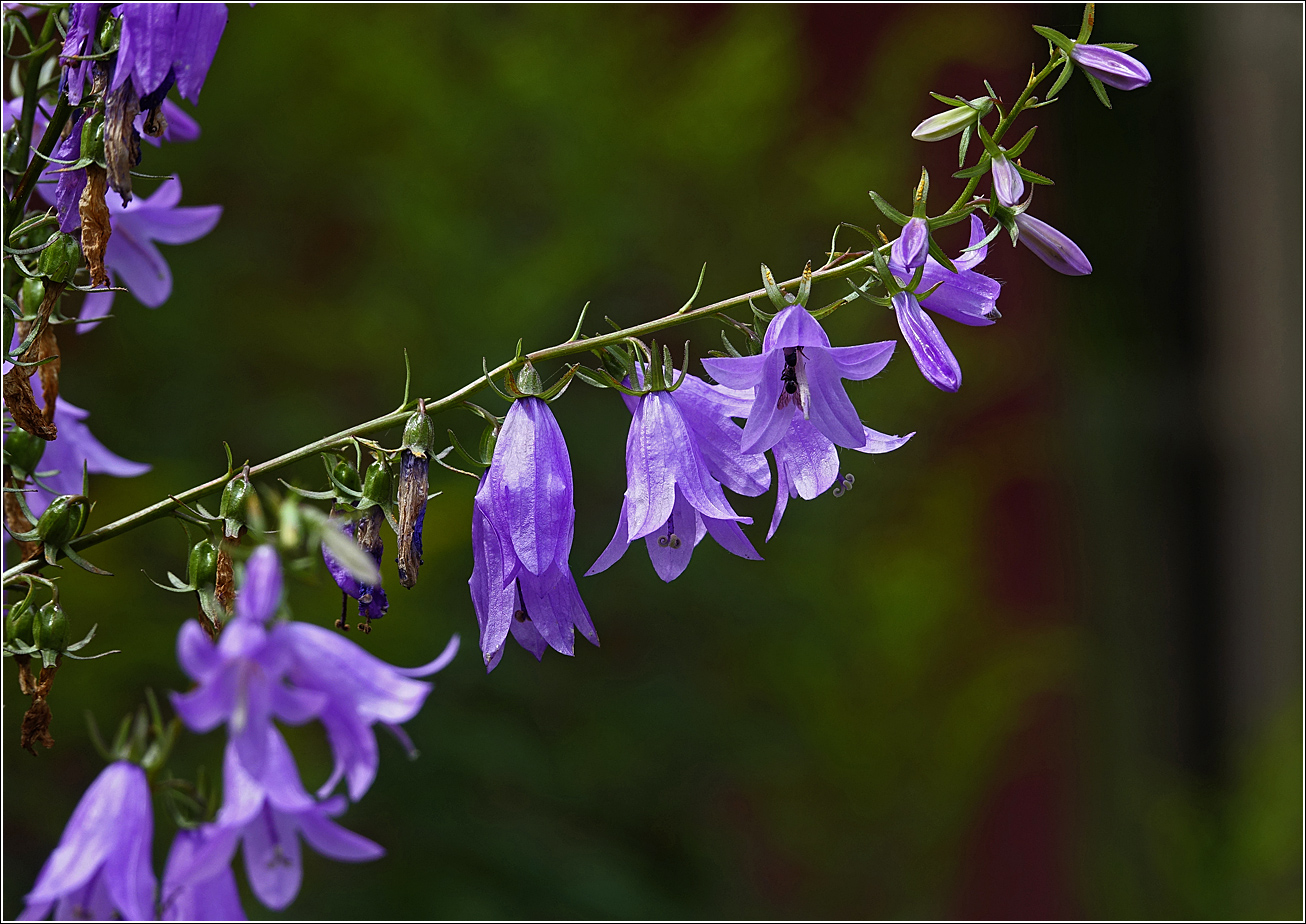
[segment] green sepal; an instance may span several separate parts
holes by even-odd
[[[420,458],[424,458],[432,452],[434,441],[434,427],[429,417],[426,413],[424,403],[419,403],[419,410],[411,415],[405,426],[400,450],[405,450]],[[533,369],[528,362],[527,366],[533,373]]]
[[[1045,105],[1050,102],[1054,101],[1057,95],[1064,87],[1073,73],[1074,67],[1072,59],[1067,56],[1055,81],[1045,96],[1043,102],[1037,105]]]
[[[1083,14],[1081,23],[1081,27],[1077,37],[1076,42],[1080,44],[1087,42],[1090,36],[1094,25],[1095,15],[1095,3],[1086,3]]]
[[[963,207],[963,210],[955,213],[950,212],[929,220],[929,225],[932,230],[951,226],[968,218],[974,209],[972,208]]]
[[[1106,108],[1111,109],[1112,105],[1110,101],[1105,87],[1099,79],[1084,70],[1084,75],[1088,80],[1099,99]]]
[[[962,132],[959,144],[959,151],[958,162],[959,168],[964,167],[965,161],[973,131],[973,126],[967,126]]]
[[[1035,30],[1034,31],[1068,55],[1076,43],[1072,39],[1056,30],[1046,27],[1035,25],[1031,27]]]
[[[992,158],[986,150],[981,156],[979,161],[973,166],[955,172],[952,176],[959,179],[970,179],[981,175],[989,171],[992,162]]]
[[[87,572],[103,576],[112,576],[112,572],[97,567],[81,556],[70,546],[64,546],[61,550],[66,557],[75,564]]]
[[[462,444],[452,429],[448,429],[447,434],[451,441],[451,446],[468,464],[481,468],[488,467],[489,461],[473,456]]]
[[[1122,52],[1128,52],[1138,47],[1137,43],[1113,43],[1097,43],[1099,47],[1103,47]]]
[[[357,495],[361,493],[361,482],[357,468],[346,460],[342,459],[336,462],[331,471],[331,478],[332,482],[348,489],[352,494]]]
[[[812,274],[811,263],[809,260],[804,268],[798,290],[797,297],[797,303],[805,308],[810,297],[812,286]]]
[[[927,170],[922,166],[921,176],[913,196],[913,218],[925,218],[927,214],[927,205],[929,186],[929,178]]]
[[[991,158],[997,159],[1003,156],[1003,151],[987,130],[982,124],[977,124],[977,132],[980,139],[984,146],[985,150]]]
[[[219,515],[224,521],[224,536],[229,539],[237,538],[241,528],[247,525],[250,506],[253,502],[254,490],[247,477],[240,475],[231,479],[224,488],[219,507]]]
[[[725,351],[724,355],[735,358],[742,358],[743,356],[728,338],[725,331],[723,329],[720,333],[721,340]]]
[[[695,289],[691,296],[677,312],[677,314],[686,312],[691,309],[701,290],[705,277],[707,263],[705,262],[702,267]],[[572,339],[576,339],[574,334]],[[577,330],[579,332],[579,323]]]
[[[607,389],[611,386],[601,376],[585,367],[577,367],[576,376],[584,383],[593,387],[601,389]]]
[[[766,264],[761,264],[761,274],[765,291],[773,305],[778,311],[782,310],[792,303],[790,297],[786,295],[776,282],[773,273]]]
[[[506,380],[510,391],[515,391],[514,397],[527,396],[540,396],[544,391],[543,380],[533,365],[528,360],[512,377]]]
[[[1019,165],[1015,165],[1018,173],[1024,178],[1037,185],[1055,185],[1054,181],[1047,177]]]
[[[990,229],[982,240],[974,245],[966,247],[962,251],[963,254],[976,251],[986,246],[995,239],[1002,226],[1000,223],[995,223],[992,229]]]
[[[40,608],[33,622],[33,643],[39,648],[55,652],[62,652],[66,646],[68,629],[66,615],[57,604],[51,601]]]
[[[29,590],[28,596],[14,603],[5,617],[4,638],[6,644],[21,643],[29,647],[34,645],[33,627],[37,609],[30,603],[35,589],[33,585]]]
[[[1006,150],[1006,156],[1010,159],[1014,159],[1018,157],[1028,148],[1034,137],[1038,126],[1032,126],[1020,139],[1017,143]]]
[[[969,101],[960,97],[950,97],[930,90],[928,94],[938,101],[952,107],[970,107]]]
[[[362,490],[362,499],[358,506],[359,510],[365,510],[373,506],[388,506],[391,501],[391,476],[389,466],[379,458],[369,464],[364,476]]]
[[[929,254],[952,273],[956,273],[957,270],[951,259],[947,256],[932,236],[929,240]]]
[[[876,192],[872,190],[869,194],[873,202],[886,218],[894,222],[900,226],[905,226],[910,219],[909,217],[896,209],[885,200]]]
[[[196,542],[189,553],[187,572],[190,587],[197,587],[209,584],[215,584],[216,580],[218,553],[216,548],[210,539],[206,537]]]

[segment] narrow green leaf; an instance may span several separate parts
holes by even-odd
[[[959,168],[964,167],[966,157],[972,134],[972,126],[967,126],[962,133],[959,145],[959,155],[958,160]]]
[[[1017,165],[1017,170],[1020,175],[1026,179],[1038,185],[1055,185],[1054,181],[1047,177],[1028,169]]]
[[[1107,94],[1105,87],[1099,79],[1085,71],[1085,77],[1087,78],[1099,99],[1106,108],[1111,109],[1112,105]]]
[[[1020,156],[1033,140],[1037,127],[1033,125],[1026,133],[1016,144],[1006,150],[1006,154],[1009,159],[1013,159]]]
[[[1102,47],[1103,47],[1122,52],[1128,52],[1138,47],[1137,43],[1097,43]]]
[[[1057,95],[1064,87],[1073,73],[1074,67],[1071,59],[1067,57],[1064,62],[1058,75],[1052,86],[1046,95],[1045,99],[1040,105],[1045,105],[1055,99]]]
[[[1085,43],[1091,35],[1095,20],[1095,3],[1086,3],[1083,14],[1080,30],[1077,37],[1077,43]]]
[[[880,196],[879,194],[872,190],[869,194],[877,208],[890,220],[901,226],[905,226],[909,220],[909,217],[896,209]]]
[[[1067,54],[1069,54],[1075,43],[1073,40],[1056,30],[1045,27],[1035,25],[1031,27],[1040,35]]]

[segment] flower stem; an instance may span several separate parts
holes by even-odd
[[[425,400],[426,412],[432,414],[458,406],[490,384],[488,380],[508,373],[528,361],[535,363],[563,358],[620,343],[629,338],[645,336],[692,321],[708,318],[766,295],[766,289],[760,289],[688,311],[673,313],[654,320],[599,336],[568,341],[512,359],[442,398]],[[72,550],[79,552],[170,514],[181,505],[222,489],[236,471],[225,474],[135,512],[81,536],[71,543]],[[379,432],[406,422],[419,399],[413,399],[399,409],[307,444],[249,468],[250,476],[266,474],[324,451],[343,446],[352,438]],[[834,280],[850,274],[872,261],[871,253],[867,253],[840,265],[829,265],[811,274],[813,280]],[[1,580],[7,585],[20,575],[42,567],[46,563],[40,557],[20,563],[4,571]],[[797,277],[779,284],[781,288],[795,290],[803,280]]]

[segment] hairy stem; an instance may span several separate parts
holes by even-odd
[[[425,401],[426,411],[432,414],[458,406],[490,384],[488,380],[509,373],[527,361],[538,362],[559,359],[622,343],[628,338],[645,336],[692,321],[703,319],[748,303],[751,299],[767,297],[764,288],[691,310],[674,313],[648,322],[599,336],[568,341],[509,360],[444,397]],[[228,473],[174,495],[79,537],[70,546],[79,552],[170,514],[181,505],[220,490],[235,473]],[[324,451],[343,446],[352,438],[380,432],[407,421],[417,403],[414,398],[402,408],[302,446],[250,468],[250,476],[266,474]],[[837,279],[850,274],[871,262],[871,254],[867,253],[845,263],[820,269],[812,274],[813,281]],[[7,584],[21,574],[38,569],[44,565],[43,559],[32,559],[5,570],[1,579]],[[803,280],[800,276],[779,284],[782,289],[795,290]]]

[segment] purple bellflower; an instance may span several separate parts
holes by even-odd
[[[282,593],[281,567],[273,548],[264,545],[250,557],[236,600],[236,619],[227,625],[215,646],[195,621],[186,622],[178,636],[178,659],[185,672],[200,683],[194,691],[171,698],[178,714],[192,730],[207,731],[226,721],[233,748],[248,771],[256,777],[262,774],[268,758],[266,747],[273,717],[298,725],[317,717],[326,728],[336,761],[335,771],[322,792],[329,792],[343,776],[347,778],[351,797],[358,800],[374,780],[379,759],[372,725],[381,722],[405,740],[397,725],[414,717],[431,691],[430,684],[413,679],[441,671],[457,653],[457,635],[431,664],[409,669],[393,667],[333,631],[303,622],[283,621],[268,628],[267,621],[276,612]]]
[[[90,413],[58,397],[56,403],[54,422],[58,429],[58,439],[46,443],[37,473],[57,470],[56,474],[40,475],[40,481],[26,495],[28,506],[38,517],[54,498],[62,494],[80,495],[83,487],[83,464],[89,473],[111,475],[117,477],[135,477],[150,470],[150,465],[127,460],[111,452],[98,441],[84,422]]]
[[[67,59],[72,56],[82,56],[91,54],[93,41],[95,37],[100,3],[75,3],[71,5],[69,25],[59,61],[69,68],[66,74],[68,102],[75,106],[80,105],[84,91],[86,80],[95,62],[91,60],[72,61]]]
[[[1069,238],[1045,222],[1027,214],[1021,206],[1027,207],[1030,202],[1020,203],[1025,191],[1024,180],[1006,157],[992,161],[993,190],[1001,206],[1022,209],[1015,214],[1014,220],[1019,233],[1019,241],[1053,269],[1065,275],[1086,275],[1092,272],[1091,264],[1080,248]]]
[[[893,341],[833,348],[820,324],[802,305],[794,304],[781,310],[772,320],[763,339],[761,355],[704,359],[702,364],[717,381],[730,388],[753,388],[754,400],[742,437],[741,452],[757,454],[771,448],[785,436],[794,417],[800,414],[836,444],[854,449],[864,444],[865,431],[845,390],[840,379],[867,380],[886,366],[894,347]]]
[[[687,568],[694,548],[707,533],[730,552],[746,559],[761,559],[738,525],[753,521],[734,513],[700,447],[704,441],[726,462],[716,468],[745,493],[762,493],[769,482],[769,469],[760,453],[743,456],[739,449],[742,433],[721,407],[731,401],[698,378],[685,375],[676,391],[658,390],[628,401],[634,405],[626,450],[628,484],[614,538],[586,575],[601,573],[621,558],[633,540],[644,538],[655,572],[668,583]],[[702,425],[715,417],[727,426],[724,432],[713,424]],[[683,404],[693,408],[689,417],[682,410]],[[758,463],[765,474],[764,482],[757,471]]]
[[[474,566],[469,585],[481,632],[481,647],[488,670],[493,669],[501,658],[509,631],[525,649],[541,659],[546,646],[566,655],[574,655],[574,629],[597,646],[598,637],[570,570],[569,558],[574,535],[574,493],[570,461],[561,430],[545,400],[528,395],[513,402],[499,434],[490,467],[482,479],[475,498],[472,523]]]
[[[122,26],[116,66],[110,86],[115,91],[129,79],[138,97],[147,97],[175,81],[180,95],[196,103],[220,41],[227,19],[226,5],[221,3],[123,3],[118,8]]]
[[[115,911],[127,920],[153,919],[156,881],[151,866],[153,820],[148,781],[142,767],[121,760],[106,767],[84,793],[56,847],[44,865],[31,892],[25,897],[26,905],[20,920],[42,920],[53,910],[57,919],[112,919]]]
[[[1070,53],[1070,57],[1086,72],[1107,85],[1117,89],[1129,91],[1148,85],[1151,81],[1150,73],[1142,63],[1126,53],[1102,45],[1076,44]]]
[[[210,825],[196,830],[179,829],[171,846],[165,869],[161,897],[162,920],[190,920],[247,920],[241,905],[233,872],[229,865],[224,865],[212,876],[204,879],[187,881],[182,877],[193,865],[195,855],[213,836],[214,827]]]
[[[968,326],[988,326],[1000,317],[996,304],[1002,284],[974,270],[987,256],[987,245],[979,246],[986,235],[981,220],[972,213],[969,249],[952,262],[958,271],[954,274],[931,257],[925,259],[918,291],[923,293],[937,286],[923,301],[912,293],[902,292],[892,297],[892,306],[904,337],[920,370],[927,380],[942,390],[956,392],[962,383],[960,367],[934,322],[921,308],[927,309]],[[889,263],[890,269],[900,283],[906,284],[914,273],[905,257],[904,235],[892,244]]]
[[[206,828],[204,840],[194,848],[188,864],[175,872],[174,881],[181,890],[211,882],[230,864],[236,849],[242,842],[247,876],[252,890],[262,904],[277,911],[286,907],[296,898],[302,879],[300,836],[316,851],[333,859],[350,862],[373,860],[384,855],[384,849],[372,841],[346,829],[330,820],[344,811],[347,802],[340,795],[322,802],[315,801],[303,788],[294,759],[281,734],[271,725],[265,727],[267,761],[261,774],[250,773],[233,742],[229,742],[224,757],[224,802],[214,823]]]
[[[915,216],[906,223],[892,249],[899,261],[908,269],[913,270],[921,266],[926,262],[929,246],[929,231],[927,221]]]

